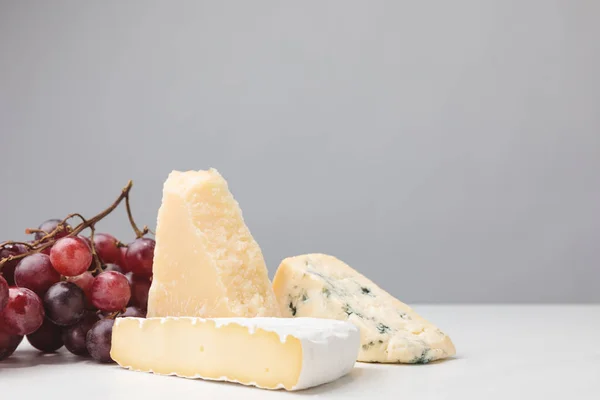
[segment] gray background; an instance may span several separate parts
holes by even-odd
[[[226,176],[273,274],[281,258],[307,252],[328,252],[346,261],[407,302],[600,302],[600,1],[307,1],[303,2],[113,1],[0,1],[0,126],[1,238],[23,239],[23,228],[76,210],[92,216],[110,203],[129,178],[134,179],[133,206],[137,221],[154,225],[164,179],[171,170],[217,168]],[[126,241],[132,237],[122,209],[99,226]]]

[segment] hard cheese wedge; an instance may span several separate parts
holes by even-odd
[[[111,356],[120,366],[133,370],[184,377],[234,382],[269,389],[299,390],[332,381],[348,373],[353,367],[360,343],[359,330],[349,322],[308,318],[295,319],[275,318],[222,318],[208,319],[185,317],[163,318],[116,318],[112,336]]]
[[[274,278],[273,286],[284,316],[293,317],[311,317],[347,320],[359,327],[361,334],[361,347],[357,361],[392,363],[425,363],[455,355],[455,348],[449,337],[438,328],[421,317],[409,307],[386,292],[371,281],[335,257],[322,254],[308,254],[283,260]]]
[[[280,312],[273,293],[262,253],[243,220],[241,209],[229,191],[227,183],[215,169],[207,171],[172,172],[164,184],[162,204],[158,214],[153,270],[153,278],[148,301],[148,317],[176,316],[233,317],[279,316]]]

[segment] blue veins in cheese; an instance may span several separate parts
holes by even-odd
[[[425,363],[453,356],[456,352],[451,339],[437,327],[423,318],[408,306],[392,296],[363,275],[335,257],[323,254],[308,254],[284,259],[279,266],[273,281],[273,288],[282,313],[285,317],[305,317],[328,318],[353,322],[360,330],[361,346],[356,360],[366,362],[395,363]]]

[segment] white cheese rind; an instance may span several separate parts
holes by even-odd
[[[253,333],[257,328],[276,333],[280,338],[281,342],[285,342],[286,338],[290,336],[300,339],[303,353],[303,361],[301,375],[296,385],[290,390],[299,390],[315,386],[335,380],[349,373],[353,367],[358,351],[360,340],[359,330],[355,325],[343,321],[308,318],[289,319],[283,318],[220,318],[215,320],[217,327],[233,323],[247,327],[249,332]]]
[[[334,257],[322,254],[308,254],[283,260],[273,280],[273,287],[283,315],[289,317],[305,317],[328,318],[351,321],[361,330],[361,347],[357,360],[367,362],[398,363],[426,363],[455,355],[455,348],[450,338],[434,325],[420,316],[416,312],[346,264]]]
[[[359,330],[351,323],[339,321],[310,318],[289,319],[279,318],[216,318],[168,317],[147,319],[131,318],[117,318],[113,332],[113,348],[110,355],[123,367],[132,370],[157,373],[163,375],[174,375],[186,378],[225,381],[255,386],[266,389],[300,390],[330,382],[350,372],[354,364],[360,343]],[[266,386],[254,381],[243,382],[231,376],[208,376],[200,374],[185,374],[176,370],[168,372],[157,372],[149,366],[139,367],[144,363],[141,359],[136,367],[122,362],[124,351],[132,350],[123,344],[128,338],[124,337],[127,333],[121,331],[121,325],[130,323],[136,321],[140,332],[159,321],[161,325],[168,325],[177,322],[187,322],[188,327],[213,323],[215,328],[222,331],[224,327],[234,325],[246,328],[252,345],[252,336],[257,336],[258,331],[274,332],[281,343],[285,343],[290,337],[299,340],[301,347],[302,366],[297,381],[291,386],[286,387],[281,383],[276,385]],[[172,345],[168,337],[154,326],[150,328],[159,337],[165,337],[162,341],[153,343],[152,348],[143,349],[146,355],[150,352],[166,353]],[[253,360],[240,360],[252,364]],[[194,348],[195,344],[190,342],[190,347]],[[291,365],[295,360],[290,360]],[[235,336],[230,340],[236,340]],[[193,353],[188,357],[194,357]]]

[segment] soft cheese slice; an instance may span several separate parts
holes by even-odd
[[[148,301],[148,317],[183,316],[212,317],[234,317],[281,316],[268,276],[262,252],[244,222],[241,209],[229,190],[227,183],[215,169],[207,171],[172,172],[164,184],[162,204],[158,214],[153,270],[153,278]]]
[[[332,320],[308,318],[291,319],[283,318],[223,318],[207,319],[186,317],[144,318],[116,318],[112,336],[111,356],[119,365],[132,370],[184,377],[235,382],[267,389],[299,390],[329,382],[347,374],[353,367],[360,344],[359,330],[351,323]]]
[[[284,259],[274,277],[273,286],[284,317],[306,317],[329,318],[352,321],[361,330],[361,347],[357,361],[392,363],[425,363],[455,355],[455,348],[449,337],[438,328],[421,317],[408,306],[395,298],[349,266],[333,256],[321,254],[310,254]]]

